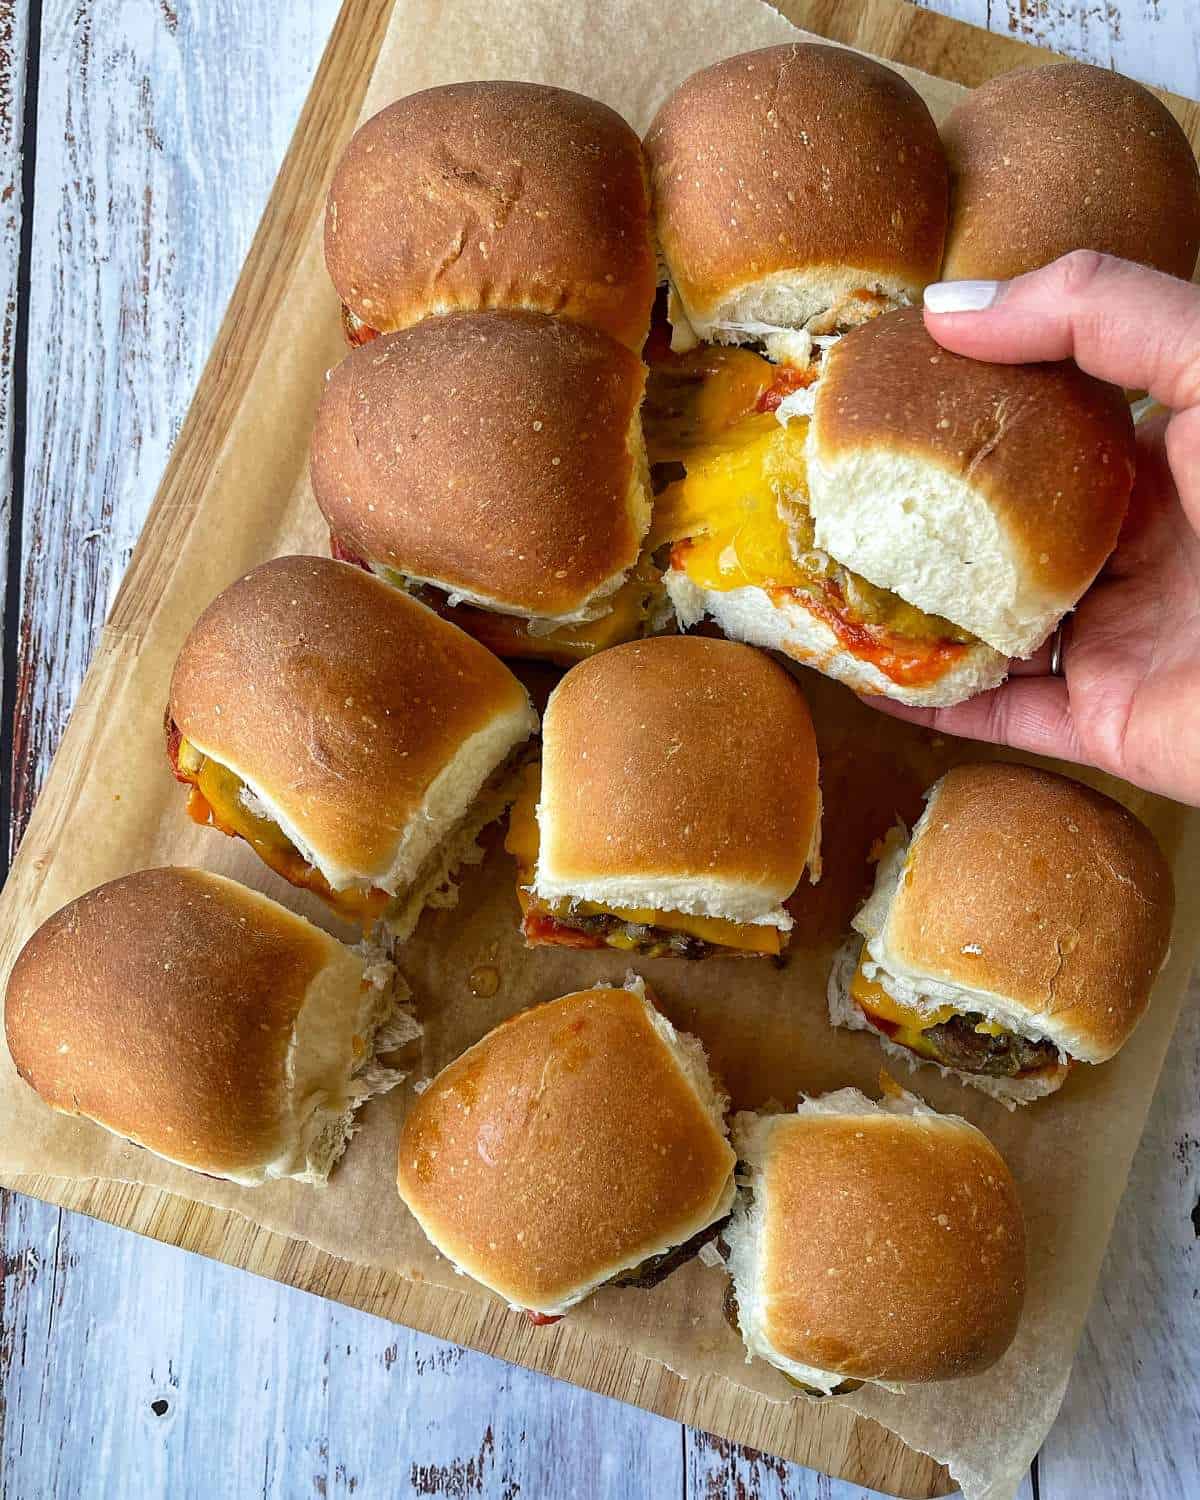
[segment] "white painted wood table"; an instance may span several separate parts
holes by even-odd
[[[4,627],[0,836],[15,849],[182,418],[335,14],[338,0],[0,0],[0,573]],[[0,1494],[10,1500],[287,1497],[420,1496],[614,1500],[684,1496],[848,1500],[865,1492],[349,1310],[30,1200],[0,1195]],[[1042,1500],[1200,1496],[1200,1106],[1200,1006],[1187,1012],[1149,1121],[1062,1415],[1023,1491]],[[1200,15],[1193,0],[934,0],[934,9],[1095,61],[1200,98]]]

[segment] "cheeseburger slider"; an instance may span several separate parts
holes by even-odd
[[[738,1319],[746,1347],[813,1395],[841,1394],[869,1381],[887,1386],[971,1376],[993,1365],[1013,1341],[1023,1301],[1025,1284],[1025,1227],[1015,1184],[1002,1156],[981,1132],[961,1118],[938,1114],[884,1078],[891,1090],[878,1104],[851,1087],[801,1103],[795,1114],[738,1114],[733,1121],[741,1190],[730,1227],[725,1232]]]
[[[656,582],[640,555],[650,516],[649,484],[639,413],[646,371],[635,354],[605,334],[530,311],[458,313],[425,321],[355,351],[331,374],[312,435],[311,470],[314,495],[329,525],[335,554],[429,600],[502,655],[548,657],[566,663],[641,632]]]
[[[829,980],[829,1001],[832,1024],[876,1033],[886,1051],[915,1065],[925,1061],[1014,1107],[1059,1089],[1074,1062],[1102,1063],[1118,1052],[1141,1018],[1168,950],[1174,899],[1170,869],[1149,831],[1121,805],[1082,784],[1029,766],[989,763],[956,767],[935,784],[910,839],[899,827],[887,839],[871,896],[853,921],[857,936],[841,951]]]
[[[779,955],[793,922],[784,905],[805,873],[819,876],[820,806],[817,751],[807,704],[792,676],[766,656],[731,642],[695,637],[662,637],[615,648],[569,671],[552,694],[544,718],[541,767],[527,766],[505,844],[516,860],[526,943],[623,950],[647,956]]]
[[[455,867],[477,858],[476,837],[507,806],[514,758],[538,722],[523,687],[492,654],[421,604],[356,568],[328,559],[295,556],[275,559],[244,576],[210,604],[190,632],[175,664],[166,719],[167,749],[176,777],[192,787],[188,810],[195,820],[246,840],[267,864],[293,884],[316,891],[340,916],[369,925],[382,919],[400,940],[409,936],[425,904],[453,905]]]
[[[416,1036],[420,1029],[401,1005],[408,992],[390,965],[361,949],[353,951],[268,898],[233,881],[198,869],[162,868],[138,871],[96,888],[51,916],[25,944],[9,979],[5,1008],[6,1041],[20,1076],[55,1110],[87,1119],[177,1164],[251,1187],[276,1178],[322,1182],[350,1139],[358,1106],[404,1078],[377,1058]]]
[[[952,210],[943,278],[1008,278],[1035,269],[1076,248],[1107,252],[1186,279],[1192,276],[1200,243],[1200,173],[1185,133],[1165,106],[1143,86],[1103,68],[1072,62],[1019,70],[994,79],[967,95],[948,116],[942,132],[952,171]]]
[[[632,349],[639,349],[647,331],[656,275],[650,228],[646,173],[638,137],[620,116],[603,104],[565,90],[539,84],[478,80],[434,88],[402,98],[373,116],[355,133],[335,170],[325,213],[325,257],[352,344],[407,326],[433,314],[487,308],[529,308],[602,330]]]
[[[712,1076],[699,1041],[675,1030],[635,979],[626,989],[597,988],[534,1007],[503,1023],[443,1070],[414,1102],[400,1134],[397,1181],[401,1197],[435,1247],[453,1263],[538,1324],[552,1323],[602,1285],[652,1287],[716,1236],[733,1203],[733,1158],[724,1121],[725,1100]]]
[[[729,58],[692,75],[664,102],[646,136],[656,227],[670,285],[670,316],[677,350],[695,341],[738,343],[768,341],[785,331],[823,335],[857,324],[884,308],[919,300],[923,287],[938,276],[947,221],[947,168],[936,126],[918,93],[893,70],[859,53],[827,45],[788,44]],[[808,341],[785,337],[778,345],[793,354]]]
[[[1133,483],[1133,422],[1120,392],[1068,364],[992,365],[945,352],[927,333],[918,309],[887,313],[841,338],[825,357],[820,380],[807,396],[811,417],[786,398],[772,415],[761,395],[770,386],[729,365],[698,389],[680,384],[673,408],[652,411],[647,429],[654,458],[673,458],[682,470],[657,499],[650,546],[671,544],[665,584],[682,625],[710,616],[733,638],[778,649],[864,692],[919,705],[949,705],[1002,681],[1011,656],[1029,657],[1089,586],[1116,542]]]

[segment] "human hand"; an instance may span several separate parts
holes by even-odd
[[[999,688],[947,709],[912,709],[883,698],[867,700],[885,712],[957,736],[988,741],[1097,767],[1182,802],[1200,806],[1200,288],[1139,266],[1091,252],[1077,252],[1011,282],[940,282],[925,293],[925,321],[931,335],[948,350],[997,363],[1074,358],[1082,370],[1125,387],[1148,391],[1168,411],[1151,416],[1138,427],[1137,472],[1128,515],[1113,555],[1063,628],[1062,677],[1049,676],[1049,646],[1027,662],[1014,661],[1011,678]]]

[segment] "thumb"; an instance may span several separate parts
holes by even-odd
[[[1008,282],[963,281],[934,283],[925,290],[925,322],[932,337],[951,351],[985,361],[1028,362],[1073,358],[1081,368],[1099,378],[1127,388],[1144,389],[1168,409],[1181,410],[1200,403],[1200,287],[1141,266],[1089,251],[1078,251]]]

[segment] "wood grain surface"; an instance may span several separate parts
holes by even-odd
[[[236,279],[337,9],[334,0],[299,0],[280,8],[247,0],[0,3],[0,459],[13,484],[0,487],[0,551],[6,547],[2,836],[15,849]],[[614,1402],[28,1198],[0,1195],[0,1493],[16,1497],[317,1495],[686,1496],[850,1500],[864,1491]],[[1108,1495],[1183,1496],[1200,1492],[1197,1273],[1200,1019],[1193,1004],[1181,1027],[1132,1177],[1064,1411],[1041,1456],[1038,1493],[1049,1500]],[[1018,61],[1021,41],[1057,47],[1184,94],[1200,95],[1200,30],[1191,0],[1043,0],[939,4],[933,9],[991,28],[1003,45],[986,52],[934,15],[875,0],[861,9],[832,1],[782,7],[802,24],[968,82]],[[285,268],[264,265],[246,295],[251,314],[224,331],[212,378],[218,384],[254,357],[254,307]],[[330,1264],[315,1280],[318,1291],[421,1322],[417,1307],[399,1309],[371,1278]],[[240,1220],[226,1237],[206,1212],[187,1209],[169,1235],[208,1253],[253,1254]],[[286,1281],[314,1282],[291,1246],[259,1245],[253,1263]],[[333,119],[312,119],[296,182],[319,170]],[[170,1207],[112,1202],[112,1213],[166,1233]],[[362,6],[351,44],[365,56],[386,2]],[[569,1348],[551,1363],[571,1374]],[[620,1370],[595,1382],[617,1390]]]

